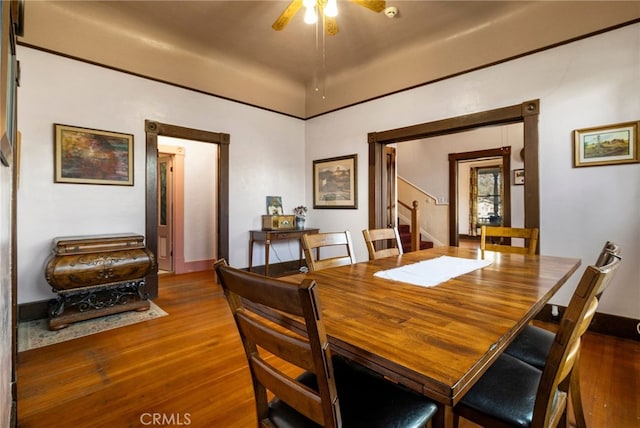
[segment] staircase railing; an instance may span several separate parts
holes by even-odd
[[[411,239],[411,251],[416,251],[419,249],[420,243],[419,208],[419,204],[417,200],[412,201],[412,207],[403,202],[398,199],[398,203],[404,207],[410,210],[411,214],[411,223],[410,227]]]

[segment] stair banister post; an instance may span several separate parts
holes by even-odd
[[[412,205],[414,206],[411,210],[411,251],[417,251],[420,247],[420,235],[419,214],[418,201],[414,200]]]

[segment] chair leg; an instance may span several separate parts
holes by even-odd
[[[570,377],[569,393],[573,407],[573,411],[576,421],[576,428],[587,428],[582,404],[581,395],[579,370],[580,362],[579,352],[574,365]]]

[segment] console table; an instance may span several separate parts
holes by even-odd
[[[269,276],[269,261],[270,245],[273,241],[296,240],[300,241],[300,238],[305,234],[311,234],[320,232],[318,228],[307,228],[303,229],[281,230],[254,230],[250,231],[249,253],[249,273],[252,269],[253,253],[254,243],[259,242],[263,242],[265,246],[265,276]],[[303,256],[302,251],[302,243],[299,241],[299,253],[298,266],[300,269]]]

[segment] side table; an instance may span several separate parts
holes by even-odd
[[[269,261],[270,245],[272,241],[299,240],[299,252],[298,267],[301,267],[302,258],[303,258],[302,244],[299,239],[305,234],[318,233],[320,229],[316,228],[306,228],[304,229],[280,230],[254,230],[250,231],[249,251],[249,273],[252,269],[253,253],[254,243],[259,242],[263,242],[265,246],[265,276],[269,276]]]

